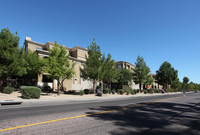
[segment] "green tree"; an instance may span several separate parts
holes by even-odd
[[[17,51],[15,58],[13,62],[9,67],[9,73],[12,78],[16,78],[19,82],[18,83],[25,85],[36,85],[34,84],[33,84],[32,79],[33,79],[37,80],[38,76],[38,74],[41,74],[43,64],[42,60],[38,55],[36,52],[31,52],[29,51],[25,52],[24,49],[19,49],[19,51]]]
[[[57,79],[58,81],[58,93],[59,95],[61,89],[61,91],[65,91],[64,90],[63,84],[64,80],[72,78],[75,73],[74,68],[74,64],[70,64],[67,53],[66,49],[62,46],[57,44],[57,42],[55,42],[55,46],[51,49],[49,47],[49,56],[48,58],[44,58],[44,63],[43,72],[44,72],[48,73],[50,78],[53,79]]]
[[[42,68],[44,65],[43,60],[42,62],[42,58],[40,58],[36,52],[29,52],[29,51],[24,55],[25,57],[25,59],[27,63],[25,64],[27,64],[26,68],[27,72],[28,75],[34,77],[34,78],[38,76],[38,74],[41,74],[42,72]]]
[[[9,76],[10,78],[10,66],[14,66],[12,65],[11,65],[14,61],[16,56],[17,50],[18,52],[19,42],[20,38],[17,35],[17,31],[16,34],[11,33],[9,29],[4,28],[4,29],[1,30],[0,35],[0,82],[1,80],[6,81]]]
[[[171,87],[172,88],[175,90],[178,89],[180,90],[181,88],[181,84],[178,78],[176,80],[172,82]]]
[[[12,63],[11,63],[9,67],[8,65],[8,69],[9,71],[8,76],[14,78],[18,77],[22,77],[23,75],[27,74],[27,62],[25,58],[26,58],[23,49],[18,49],[15,54],[15,58],[14,58]]]
[[[183,83],[187,84],[189,82],[189,78],[188,77],[184,77],[183,79]]]
[[[151,75],[149,70],[149,73],[146,78],[144,82],[144,85],[152,85],[153,81],[152,73]]]
[[[132,80],[132,74],[131,70],[122,68],[122,69],[119,70],[119,74],[118,83],[122,85],[124,88],[124,85],[128,84],[128,82]]]
[[[95,39],[93,39],[92,43],[88,48],[88,56],[86,56],[86,61],[85,65],[83,69],[81,67],[80,69],[81,73],[81,77],[85,79],[89,79],[93,81],[93,90],[95,94],[95,90],[97,81],[99,81],[102,77],[103,71],[102,73],[103,64],[102,55],[100,50],[100,46],[97,45],[95,41]]]
[[[194,83],[192,82],[190,82],[188,86],[188,89],[192,90],[196,90],[194,89],[196,88]]]
[[[183,81],[182,86],[183,89],[188,89],[188,85],[189,79],[188,77],[183,77]]]
[[[141,90],[143,83],[144,85],[147,84],[151,84],[153,81],[153,79],[150,73],[150,69],[146,64],[146,63],[143,58],[143,57],[138,56],[137,59],[137,61],[135,63],[135,68],[133,69],[134,73],[133,74],[133,79],[136,84],[139,84],[139,89]]]
[[[117,80],[118,75],[118,71],[116,67],[115,61],[113,60],[112,59],[110,54],[108,54],[106,60],[104,55],[102,59],[103,64],[102,73],[102,78],[103,82],[108,82],[110,91],[111,89],[111,83]]]
[[[169,88],[167,87],[172,84],[178,77],[178,71],[173,68],[169,62],[165,61],[166,62],[162,63],[159,69],[159,70],[156,71],[157,74],[156,77],[157,82],[161,85],[163,85],[164,90],[165,89]]]

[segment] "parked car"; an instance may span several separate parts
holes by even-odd
[[[195,90],[195,93],[199,93],[199,91],[197,90]]]
[[[163,89],[158,89],[162,92],[160,93],[165,93],[165,90]]]

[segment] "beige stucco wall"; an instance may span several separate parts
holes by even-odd
[[[63,82],[63,86],[66,91],[71,90],[72,90],[72,87],[73,79],[67,79]]]
[[[75,68],[74,66],[75,71],[75,75],[74,75],[73,79],[77,79],[77,84],[81,84],[80,75],[80,69],[82,65],[81,66],[81,62],[75,62]],[[74,81],[73,83],[75,83]]]
[[[66,90],[72,90],[72,86],[74,83],[74,79],[77,79],[77,84],[80,84],[80,72],[79,68],[81,65],[82,64],[78,62],[74,62],[75,64],[74,68],[75,72],[75,74],[72,79],[66,79],[63,84],[63,86],[64,86]],[[72,65],[72,61],[70,61],[71,66]]]
[[[84,60],[84,62],[87,55],[88,57],[88,52],[87,51],[78,49],[77,52],[77,58],[81,60]]]
[[[129,86],[133,89],[139,89],[139,84],[135,84],[133,80],[129,82]]]
[[[42,49],[42,46],[39,46],[28,43],[28,50],[30,50],[32,52],[36,51],[36,48],[38,48]]]
[[[80,91],[78,90],[91,89],[92,87],[92,81],[88,80],[83,80],[80,76],[80,68],[82,68],[82,64],[84,63],[78,62],[74,62],[75,64],[74,68],[75,72],[75,74],[72,79],[68,80],[65,80],[64,82],[64,86],[66,89],[67,90],[76,90]],[[72,64],[72,61],[69,62]]]

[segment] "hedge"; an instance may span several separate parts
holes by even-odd
[[[34,98],[39,99],[40,98],[41,90],[40,88],[32,86],[21,86],[20,88],[22,96],[22,98],[27,99]]]
[[[14,89],[13,87],[4,87],[3,92],[4,93],[9,94],[13,93]]]

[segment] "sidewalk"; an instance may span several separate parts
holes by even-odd
[[[21,101],[24,103],[33,104],[43,103],[61,102],[67,102],[90,101],[108,100],[121,99],[131,98],[133,97],[150,96],[164,95],[175,94],[181,93],[182,92],[171,93],[167,93],[163,94],[159,93],[149,94],[138,93],[135,95],[130,95],[108,94],[103,94],[102,97],[95,96],[94,94],[83,95],[83,96],[78,95],[74,95],[60,94],[60,95],[49,93],[51,94],[46,94],[42,93],[40,99],[22,99],[21,97],[21,93],[17,92],[13,92],[12,94],[8,94],[0,93],[0,101],[12,100]]]

